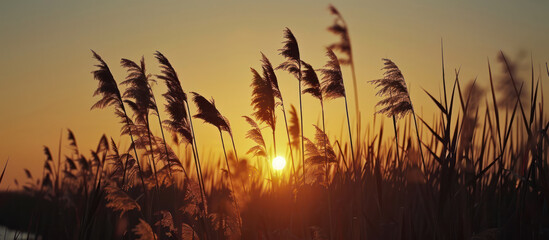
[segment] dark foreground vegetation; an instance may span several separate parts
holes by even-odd
[[[93,56],[97,64],[92,76],[100,83],[94,95],[100,100],[91,108],[113,110],[121,124],[123,138],[132,144],[127,148],[119,148],[116,138],[103,137],[91,154],[78,148],[76,136],[69,130],[67,135],[69,150],[55,154],[47,147],[43,148],[46,158],[41,176],[32,176],[28,170],[23,192],[0,192],[0,224],[16,231],[34,233],[43,239],[549,239],[549,213],[548,122],[544,107],[543,82],[549,76],[549,68],[536,72],[530,62],[531,76],[521,76],[517,66],[501,52],[495,65],[488,62],[485,75],[478,78],[489,84],[487,90],[476,81],[466,83],[460,79],[458,70],[447,76],[442,59],[442,92],[439,97],[426,92],[437,111],[434,116],[417,116],[402,74],[395,63],[387,59],[383,59],[383,77],[369,82],[379,90],[379,112],[365,126],[361,125],[359,112],[356,126],[350,125],[346,87],[343,83],[342,67],[350,66],[354,85],[354,98],[358,107],[352,50],[346,22],[334,7],[329,7],[335,21],[329,30],[342,38],[327,49],[327,64],[319,69],[314,68],[300,56],[298,41],[289,29],[284,30],[284,40],[280,53],[287,60],[274,67],[265,55],[260,56],[261,69],[251,69],[252,105],[255,111],[244,119],[251,125],[246,136],[256,144],[245,154],[237,151],[232,136],[233,130],[214,102],[194,92],[187,94],[174,68],[162,53],[156,51],[155,58],[161,70],[157,75],[147,73],[144,61],[121,60],[121,64],[129,73],[119,85],[107,63],[94,51]],[[339,137],[327,136],[324,121],[324,102],[343,97],[347,113],[347,128]],[[301,96],[319,99],[322,110],[322,121],[313,136],[303,136],[303,122]],[[288,73],[295,76],[300,98],[299,108],[284,103],[276,75]],[[202,139],[194,134],[193,126],[204,122],[218,129],[221,139]],[[282,173],[271,168],[271,159],[279,154],[276,144],[288,146],[287,167]],[[222,145],[222,159],[213,158],[196,148],[196,139]],[[168,87],[162,99],[153,95],[151,87],[154,80]],[[284,120],[286,139],[275,139],[276,120]],[[264,138],[272,135],[275,145],[267,147]],[[169,117],[162,120],[159,113],[164,105]],[[159,137],[151,132],[152,125],[161,127]],[[385,114],[393,124],[388,127],[383,125]],[[184,154],[178,155],[171,147],[183,148]]]

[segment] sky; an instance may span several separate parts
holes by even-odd
[[[327,9],[328,1],[96,1],[1,1],[0,4],[0,159],[1,166],[9,159],[8,170],[1,188],[14,188],[13,178],[25,183],[23,169],[28,168],[34,176],[40,176],[44,160],[43,146],[50,146],[54,156],[68,154],[66,129],[72,129],[82,152],[94,148],[103,133],[127,146],[127,137],[120,137],[120,126],[111,109],[89,110],[98,98],[91,97],[98,84],[90,73],[96,64],[89,49],[98,52],[109,65],[117,81],[122,81],[126,74],[119,64],[121,57],[137,61],[144,55],[149,73],[159,74],[159,67],[152,54],[158,50],[168,57],[179,74],[185,91],[194,91],[215,99],[217,107],[231,122],[239,152],[245,152],[252,144],[244,136],[249,127],[241,116],[250,115],[251,77],[250,67],[260,68],[261,51],[276,65],[284,60],[277,50],[282,47],[284,27],[290,28],[297,38],[303,59],[319,69],[326,63],[325,47],[339,39],[325,29],[334,21]],[[475,1],[404,1],[341,1],[333,3],[343,15],[349,27],[355,61],[360,108],[366,125],[372,121],[376,101],[375,89],[366,81],[382,77],[382,58],[391,58],[401,69],[406,79],[415,107],[428,117],[434,108],[423,89],[437,96],[441,89],[441,38],[444,43],[445,66],[449,79],[453,78],[454,69],[460,69],[460,79],[465,82],[476,78],[481,87],[488,83],[487,59],[495,63],[497,54],[501,49],[512,58],[522,51],[532,55],[537,75],[549,59],[549,2],[540,0],[520,1],[497,0]],[[330,136],[344,136],[345,111],[342,98],[326,103],[327,131]],[[195,122],[199,151],[219,153],[220,143],[215,127]],[[281,90],[287,106],[299,104],[296,79],[281,70],[278,74]],[[303,96],[305,134],[312,133],[312,124],[320,122],[320,108],[318,102],[309,96]],[[347,66],[343,73],[350,100],[351,119],[354,119],[351,72]],[[283,120],[279,111],[277,139],[285,139]],[[153,89],[158,98],[166,89],[160,82]],[[269,144],[271,132],[265,130],[264,135]],[[547,82],[547,74],[541,78]]]

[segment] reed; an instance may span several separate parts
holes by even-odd
[[[298,81],[299,100],[300,110],[300,115],[299,120],[300,120],[301,140],[301,153],[302,165],[303,183],[305,183],[306,170],[305,167],[304,143],[303,138],[303,117],[302,96],[302,78],[301,59],[299,50],[299,46],[296,38],[290,29],[286,28],[284,31],[284,37],[285,39],[283,48],[279,49],[281,55],[283,55],[286,59],[286,61],[280,64],[276,69],[281,69],[286,71],[293,75]]]
[[[112,107],[123,125],[121,136],[130,135],[131,145],[126,149],[120,148],[120,138],[103,135],[92,149],[85,151],[71,130],[62,132],[57,153],[45,146],[41,176],[26,169],[19,191],[0,192],[0,225],[46,239],[377,239],[542,239],[548,238],[549,167],[549,124],[544,102],[543,82],[549,75],[549,67],[536,71],[531,57],[528,75],[515,69],[521,62],[500,52],[496,57],[497,69],[488,60],[486,73],[470,81],[464,81],[460,69],[453,70],[453,79],[447,82],[444,55],[442,51],[442,90],[439,97],[426,90],[422,93],[431,100],[427,103],[412,102],[404,75],[393,61],[383,58],[382,78],[370,81],[377,88],[378,109],[364,129],[357,128],[357,139],[353,141],[341,66],[352,58],[346,25],[340,19],[333,27],[344,40],[332,49],[344,48],[346,52],[339,59],[331,49],[327,49],[328,63],[318,71],[301,59],[296,38],[288,28],[284,31],[286,41],[280,52],[286,59],[278,68],[288,71],[298,79],[300,97],[309,94],[319,101],[322,124],[313,125],[314,133],[307,137],[303,132],[302,105],[299,113],[293,105],[283,101],[275,72],[269,59],[262,53],[258,70],[252,69],[252,115],[243,117],[250,127],[244,135],[254,143],[244,156],[238,156],[234,134],[243,129],[233,129],[212,100],[191,91],[197,111],[191,114],[187,95],[173,66],[162,53],[154,53],[161,67],[155,78],[163,80],[168,89],[161,99],[155,99],[151,89],[152,75],[146,71],[143,58],[139,63],[124,59],[121,64],[128,72],[123,95],[108,66],[99,55],[92,51],[97,64],[92,76],[100,82],[93,96],[101,97],[91,109]],[[264,124],[272,131],[274,155],[277,150],[275,134],[276,107],[280,105],[284,114],[288,144],[302,153],[303,184],[299,185],[295,167],[269,179],[270,165],[264,166],[270,155],[261,128]],[[191,116],[215,127],[219,131],[223,154],[220,158],[215,157],[215,151],[198,152]],[[330,130],[335,126],[326,125],[324,101],[338,98],[345,99],[347,127],[334,135]],[[176,145],[192,145],[177,155],[163,137],[156,137],[150,132],[149,114],[159,115],[158,104],[166,105],[167,119],[159,120],[172,136]],[[174,178],[194,162],[198,185],[190,177]],[[435,108],[432,116],[416,116],[415,107],[428,104]],[[231,138],[236,164],[232,163],[225,147],[224,136],[227,132]],[[380,113],[392,119],[394,138],[388,138]],[[5,186],[6,161],[0,177],[0,182]],[[243,182],[243,188],[234,188],[233,179]],[[289,122],[283,104],[289,104]],[[341,17],[335,8],[330,7],[332,14]],[[246,158],[257,158],[257,165]],[[485,89],[481,81],[489,82]],[[149,155],[152,162],[144,161]]]
[[[352,162],[355,169],[358,169],[358,164],[355,158],[352,137],[349,114],[347,100],[343,78],[339,61],[337,57],[333,51],[328,48],[326,54],[329,59],[324,68],[318,70],[322,75],[321,89],[325,99],[329,100],[338,98],[343,97],[345,102],[346,115],[347,119],[347,123],[349,138],[351,157]]]

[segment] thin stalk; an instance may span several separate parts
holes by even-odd
[[[355,103],[356,113],[358,117],[360,111],[359,108],[358,93],[356,79],[355,69],[352,51],[352,47],[351,40],[347,30],[347,36],[349,48],[349,61],[351,66],[351,70],[353,81],[354,95],[355,99]],[[345,27],[346,28],[347,28],[347,24],[343,17],[340,17],[340,19]]]
[[[130,122],[125,109],[123,108],[124,115],[126,119],[126,123],[129,127],[129,133],[133,148],[136,161],[138,168],[139,174],[142,184],[143,190],[146,197],[147,195],[147,191],[145,183],[144,184],[143,173],[140,164],[136,148],[134,141],[132,132],[130,127],[134,125],[132,123],[130,126]]]
[[[350,55],[350,60],[351,70],[353,82],[354,93],[355,107],[356,113],[358,117],[360,114],[359,104],[358,97],[358,93],[356,79],[355,68],[353,59],[352,54],[352,53],[350,50],[349,57]],[[351,46],[350,43],[350,37],[349,40],[349,46]]]
[[[145,200],[144,199],[145,203],[148,202],[148,194],[146,186],[143,177],[143,173],[140,164],[136,148],[131,129],[131,127],[132,126],[134,126],[133,123],[130,125],[130,122],[126,112],[125,109],[126,108],[122,108],[126,121],[126,123],[129,127],[130,126],[129,129],[128,129],[130,137],[134,151],[135,156],[137,165],[138,167],[139,175],[141,180],[143,191],[144,196]],[[150,215],[147,211],[146,218],[146,219],[150,219]]]
[[[442,74],[443,84],[444,98],[445,108],[448,109],[447,102],[448,101],[447,98],[446,86],[445,73],[444,55],[443,46],[443,42],[441,37],[441,56],[442,62],[441,60],[442,68]]]
[[[173,178],[171,168],[171,163],[169,158],[169,154],[167,146],[167,143],[165,139],[165,135],[163,129],[162,122],[158,112],[158,109],[156,109],[158,119],[162,137],[163,139],[164,146],[167,160],[168,164],[168,170],[169,174],[172,179],[172,184],[173,182]],[[181,167],[186,178],[188,179],[188,175],[186,171],[184,166],[182,165]],[[156,106],[156,102],[155,100],[155,104]]]
[[[197,168],[197,173],[199,182],[201,182],[202,190],[201,188],[202,193],[204,196],[206,195],[204,182],[202,174],[201,165],[199,157],[199,153],[197,147],[196,136],[194,130],[192,119],[191,115],[190,117],[190,110],[188,102],[184,101],[187,108],[187,112],[189,113],[188,117],[191,129],[192,137],[192,142],[191,146],[193,147],[193,152],[196,152],[195,159],[195,164]]]
[[[301,80],[302,76],[301,65],[301,61],[298,62],[299,69],[298,78],[299,88],[299,92],[300,112],[300,121],[301,129],[300,127],[301,133],[301,151],[302,163],[303,181],[304,186],[306,182],[305,160],[304,153],[305,149],[304,148],[303,129],[303,123],[302,104],[302,86]]]
[[[273,128],[272,132],[273,138],[273,142],[274,154],[271,160],[270,166],[272,167],[273,163],[273,159],[277,157],[276,142],[275,131]],[[271,178],[273,189],[273,193],[274,191],[275,186],[280,185],[280,178],[278,179],[279,181],[278,185],[276,181],[277,174],[275,171],[274,178],[271,171]]]
[[[396,118],[394,115],[392,118],[393,122],[393,126],[395,135],[396,153],[396,160],[395,169],[397,164],[400,166],[399,151],[398,133],[396,123]]]
[[[346,114],[348,126],[349,137],[351,149],[351,154],[354,168],[356,172],[356,164],[357,164],[355,159],[354,152],[352,137],[350,124],[349,113],[348,108],[347,97],[345,94],[344,98],[345,102]]]
[[[332,239],[333,229],[332,207],[331,198],[331,194],[329,180],[329,164],[327,156],[327,141],[325,129],[325,118],[323,101],[321,99],[320,104],[321,102],[322,118],[322,126],[324,141],[324,154],[326,167],[325,172],[325,179],[327,188],[328,200],[328,207],[330,230],[330,239]]]
[[[345,171],[348,172],[349,172],[349,166],[348,166],[346,161],[345,158],[344,151],[343,151],[339,142],[339,141],[336,140],[334,144],[337,145],[341,155],[340,155],[345,167]]]
[[[237,165],[239,162],[239,160],[235,145],[235,143],[232,133],[229,133],[229,135],[230,135],[233,148],[233,149],[235,155]],[[243,190],[246,191],[246,187],[243,181],[241,181]]]
[[[169,175],[172,181],[172,188],[175,194],[176,189],[175,188],[175,184],[174,179],[172,174],[171,165],[170,159],[164,132],[163,129],[162,123],[159,112],[158,113],[158,109],[156,106],[156,111],[159,123],[163,141],[167,160],[168,164],[168,169]],[[181,164],[181,167],[186,179],[190,179],[183,164]],[[201,200],[203,204],[205,206],[204,197],[201,190]],[[205,217],[206,215],[205,208],[201,208],[204,214]],[[195,162],[196,160],[196,156],[193,148],[193,155],[195,158]],[[154,96],[153,94],[153,99],[155,103],[155,107],[156,105],[156,99],[155,101]],[[200,187],[200,180],[199,182],[199,189]],[[158,182],[157,180],[157,184],[158,186]],[[204,222],[204,226],[206,226],[205,224]]]
[[[232,133],[229,133],[229,135],[230,135],[233,148],[233,149],[235,156],[236,161],[237,165],[239,163],[239,159],[237,153],[235,145],[235,143]],[[276,149],[276,146],[275,147]]]
[[[235,190],[232,178],[230,167],[225,147],[222,133],[221,128],[218,128],[220,135],[222,145],[225,159],[228,172],[229,179],[233,195],[236,193]],[[237,218],[240,225],[240,213],[238,205],[236,198],[236,196],[234,196],[233,199],[237,213]]]
[[[276,133],[274,129],[272,129],[273,141],[274,152],[274,156],[275,158],[277,157],[276,142],[276,136],[275,132]]]
[[[205,200],[206,197],[204,181],[203,180],[200,161],[196,142],[196,136],[194,132],[194,126],[193,128],[192,118],[190,114],[190,110],[189,105],[187,101],[183,102],[186,106],[188,114],[188,117],[190,125],[192,137],[191,142],[191,146],[195,163],[196,173],[197,171],[197,177],[199,184],[201,199],[203,205],[201,209],[202,213],[204,214],[204,218],[202,218],[205,230],[204,233],[206,237],[206,239],[209,239],[209,231],[205,228],[207,228],[207,226],[205,218],[207,218],[207,208]]]
[[[324,135],[324,155],[326,168],[325,179],[326,183],[328,183],[329,177],[328,179],[329,169],[329,165],[327,155],[327,142],[325,128],[325,118],[323,101],[322,100],[320,101],[321,105],[322,123],[322,128]]]
[[[297,182],[296,177],[295,166],[294,162],[294,158],[292,148],[289,131],[285,110],[283,102],[281,102],[282,109],[284,118],[285,127],[287,134],[288,142],[292,164],[292,170],[294,177],[294,182]]]
[[[281,105],[283,113],[284,120],[286,133],[287,133],[288,145],[290,150],[290,154],[292,165],[292,171],[294,180],[293,182],[296,186],[297,184],[296,174],[295,169],[294,158],[292,149],[292,145],[291,143],[289,130],[288,126],[287,121],[284,104],[283,105],[282,97],[281,100]],[[292,205],[290,211],[291,209],[290,218],[290,231],[292,231],[293,227],[293,213],[294,215],[293,206],[295,205]],[[290,180],[291,182],[291,177]]]
[[[191,142],[191,146],[196,167],[198,181],[199,185],[201,201],[203,206],[201,207],[200,208],[203,214],[203,218],[201,218],[201,223],[203,224],[204,228],[204,233],[206,237],[206,239],[209,239],[208,233],[210,232],[206,229],[207,225],[205,220],[207,217],[206,205],[205,198],[204,186],[202,181],[201,180],[201,176],[199,172],[199,167],[197,164],[197,154],[194,147]],[[187,175],[187,179],[189,179],[188,177]]]
[[[416,135],[418,143],[418,146],[419,148],[422,161],[422,164],[424,169],[424,173],[426,173],[427,169],[425,163],[425,161],[424,156],[422,151],[421,142],[419,134],[419,130],[418,129],[416,117],[415,111],[412,107],[412,113],[414,121],[416,131]]]
[[[156,165],[154,158],[154,151],[152,143],[152,135],[150,129],[149,122],[149,118],[147,113],[146,119],[146,123],[149,141],[149,146],[150,144],[152,166],[154,171],[155,182],[157,191],[158,191],[159,187],[157,174]]]
[[[201,179],[198,166],[196,166],[196,168],[197,176],[200,190],[201,200],[204,206],[204,207],[202,210],[205,215],[206,213],[204,209],[205,209],[205,203],[206,205],[204,198],[204,194],[203,189],[204,187],[202,182]],[[193,156],[195,163],[195,165],[197,165],[197,155],[194,147],[191,142],[191,145]]]
[[[201,179],[201,175],[199,171],[199,167],[197,164],[197,154],[194,147],[191,142],[191,145],[193,156],[195,162],[197,175],[200,192],[201,200],[203,205],[202,209],[201,209],[204,215],[205,217],[207,213],[205,210],[206,204],[205,199],[204,184]]]

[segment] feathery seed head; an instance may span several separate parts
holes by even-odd
[[[288,72],[293,75],[299,80],[299,76],[300,72],[299,70],[300,60],[300,56],[299,49],[297,41],[295,37],[289,28],[284,29],[284,37],[285,39],[283,48],[279,50],[281,55],[283,55],[286,59],[286,61],[280,64],[276,69],[281,69]]]
[[[389,59],[382,59],[385,66],[381,69],[385,70],[384,74],[384,78],[368,81],[372,84],[376,85],[376,89],[379,89],[376,96],[386,97],[375,105],[383,108],[376,113],[386,114],[389,117],[403,117],[409,112],[413,110],[405,80],[400,70],[396,64]]]
[[[302,92],[303,94],[308,93],[312,95],[314,97],[322,101],[323,97],[322,94],[321,85],[317,75],[313,67],[309,64],[303,61],[301,61],[303,68],[302,79],[304,83],[305,87],[305,88]]]
[[[345,90],[341,69],[338,59],[334,52],[328,48],[326,55],[329,59],[323,69],[319,69],[322,75],[322,79],[321,88],[325,98],[328,99],[335,99],[340,97],[344,97],[346,95]]]

